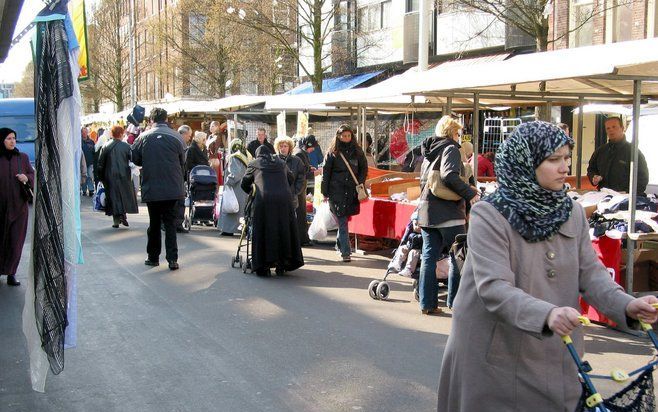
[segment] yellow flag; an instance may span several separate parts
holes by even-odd
[[[80,48],[80,52],[78,60],[80,71],[78,80],[81,81],[89,78],[89,60],[87,46],[86,18],[85,11],[85,5],[84,0],[71,0],[68,5],[73,26]]]

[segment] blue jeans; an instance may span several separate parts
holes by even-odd
[[[94,192],[95,189],[93,179],[93,175],[94,169],[93,165],[88,165],[87,168],[87,175],[85,179],[82,179],[81,184],[81,191],[84,192],[86,191],[90,193]]]
[[[421,230],[423,241],[419,282],[419,291],[420,305],[421,309],[436,309],[438,306],[438,284],[436,276],[436,263],[442,255],[452,244],[457,235],[465,232],[464,225],[445,228],[423,228]]]
[[[349,241],[348,224],[349,216],[344,216],[342,217],[337,217],[338,221],[338,228],[336,242],[337,249],[340,251],[342,257],[351,256],[351,249]]]

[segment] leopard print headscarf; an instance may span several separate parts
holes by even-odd
[[[572,202],[564,189],[556,192],[541,187],[537,180],[535,170],[544,160],[559,148],[567,144],[573,147],[574,141],[554,124],[541,121],[534,121],[520,125],[500,147],[496,154],[495,171],[499,186],[498,190],[483,200],[489,202],[507,219],[511,226],[529,242],[539,242],[547,239],[557,232],[561,225],[569,219],[572,209]]]

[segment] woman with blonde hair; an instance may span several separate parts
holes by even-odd
[[[207,135],[206,133],[199,131],[195,131],[192,143],[189,148],[186,155],[185,170],[186,168],[185,178],[188,178],[189,174],[194,167],[200,165],[209,165],[208,151],[206,147]]]
[[[419,283],[419,300],[422,314],[436,314],[442,312],[438,307],[438,286],[436,276],[436,263],[444,252],[452,245],[456,236],[465,232],[466,214],[466,201],[475,202],[480,198],[476,190],[464,181],[465,169],[459,144],[457,142],[462,125],[450,116],[443,116],[436,125],[436,136],[429,137],[423,141],[421,149],[425,159],[421,172],[421,195],[418,210],[418,224],[421,228],[423,242]],[[443,185],[458,196],[458,200],[445,199],[435,195],[427,184],[430,170],[438,171]]]
[[[292,152],[294,148],[294,142],[290,137],[284,136],[275,139],[274,146],[276,154],[285,162],[288,168],[293,175],[294,179],[290,186],[292,197],[292,203],[294,208],[297,209],[298,205],[298,195],[301,193],[306,177],[304,164],[299,157],[293,155]]]

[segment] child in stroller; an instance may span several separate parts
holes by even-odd
[[[418,291],[418,281],[420,269],[420,261],[423,242],[420,228],[417,224],[417,215],[414,211],[394,255],[387,268],[386,274],[381,281],[373,280],[369,286],[369,294],[374,299],[387,299],[390,289],[386,280],[390,274],[396,273],[400,276],[406,277],[414,279],[413,287],[415,300],[419,300]],[[450,269],[448,256],[443,256],[437,263],[436,273],[438,282],[447,283]]]

